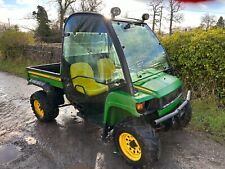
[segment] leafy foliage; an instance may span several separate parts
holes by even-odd
[[[218,19],[216,26],[216,27],[220,28],[224,28],[225,30],[225,21],[222,16]]]
[[[51,30],[49,25],[50,21],[48,18],[48,16],[46,10],[41,6],[37,6],[38,11],[36,13],[34,10],[33,15],[35,17],[38,23],[38,26],[35,32],[35,36],[41,40],[45,42],[47,42],[48,37],[52,36],[51,35]]]
[[[162,38],[162,42],[164,45],[171,59],[173,65],[177,73],[183,80],[187,88],[191,88],[194,92],[197,97],[202,97],[212,95],[216,95],[224,99],[225,93],[225,29],[211,29],[207,31],[201,30],[194,30],[190,32],[177,32],[170,36],[166,36]]]
[[[3,32],[0,37],[0,50],[2,55],[6,57],[5,58],[9,57],[13,57],[20,56],[23,54],[24,48],[26,46],[29,44],[33,44],[35,40],[34,41],[33,35],[29,33],[21,32],[14,30],[8,30],[4,32]]]

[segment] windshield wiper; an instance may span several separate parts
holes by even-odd
[[[162,66],[162,67],[164,70],[163,71],[167,69],[168,69],[163,63],[159,62],[157,63],[156,63],[150,66],[151,67],[147,67],[144,69],[157,68],[158,66]]]
[[[135,70],[133,67],[141,68],[142,69],[144,62],[144,60],[139,60],[133,64],[129,66],[129,69],[134,70]]]
[[[159,62],[160,63],[156,63],[146,69],[140,71],[136,73],[138,80],[134,81],[137,82],[141,80],[145,79],[158,74],[160,73],[168,70],[168,68],[164,70],[158,70],[157,72],[153,73],[149,70],[147,69],[154,68],[159,65],[163,65],[163,64]],[[147,76],[143,77],[142,75],[146,74],[149,73],[150,73],[149,76]]]
[[[127,23],[124,27],[124,29],[128,29],[132,28],[131,25],[131,23]],[[143,26],[143,23],[141,22],[139,23],[132,23],[133,25],[138,26]]]

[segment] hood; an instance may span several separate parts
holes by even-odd
[[[168,94],[182,86],[182,82],[176,77],[163,72],[156,75],[150,77],[139,81],[134,83],[134,88],[136,88],[137,89],[139,94],[144,96],[149,95],[153,96],[157,98],[160,98]]]

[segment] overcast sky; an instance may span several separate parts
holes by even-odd
[[[40,5],[44,6],[48,13],[50,20],[57,20],[57,5],[50,5],[47,0],[35,0],[37,1],[29,0],[0,0],[0,22],[7,23],[9,20],[11,24],[17,24],[21,27],[31,27],[29,28],[35,27],[35,21],[30,19],[23,19],[31,16],[32,11],[36,10],[36,5]],[[225,0],[214,0],[209,3],[193,4],[185,4],[183,9],[184,10],[180,12],[184,14],[184,21],[176,26],[188,27],[188,26],[192,27],[199,26],[201,18],[204,14],[208,13],[211,15],[215,15],[217,20],[221,16],[225,17]],[[142,14],[146,12],[150,13],[150,9],[147,5],[150,0],[104,0],[104,7],[101,13],[108,15],[111,8],[118,5],[122,10],[122,14],[128,14],[129,17],[133,17],[140,18]],[[168,24],[165,20],[163,24],[165,30],[168,26]]]

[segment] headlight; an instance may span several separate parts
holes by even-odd
[[[138,112],[142,112],[144,109],[144,105],[146,104],[142,103],[137,103],[136,106],[136,108]]]

